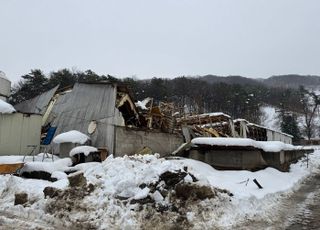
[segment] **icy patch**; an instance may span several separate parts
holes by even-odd
[[[53,140],[53,142],[58,144],[63,143],[69,142],[74,143],[84,144],[86,141],[90,139],[88,136],[80,132],[75,130],[73,130],[57,135]]]

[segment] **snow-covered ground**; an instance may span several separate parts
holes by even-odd
[[[111,228],[132,229],[153,227],[164,228],[174,227],[176,222],[183,227],[199,229],[211,226],[222,228],[231,228],[241,221],[246,221],[252,218],[272,218],[280,200],[294,192],[305,178],[319,172],[320,162],[320,149],[309,155],[308,162],[304,159],[292,165],[289,172],[281,172],[273,168],[269,168],[255,172],[245,171],[227,171],[217,170],[202,162],[194,160],[181,158],[167,159],[160,158],[156,155],[135,156],[114,158],[110,156],[103,163],[87,163],[78,165],[72,168],[83,171],[88,185],[92,183],[92,187],[70,188],[67,177],[57,175],[58,181],[54,182],[16,177],[11,175],[0,175],[0,217],[0,228],[10,222],[6,215],[15,215],[19,220],[19,215],[25,215],[46,223],[48,227],[60,225],[71,228],[77,223],[81,223],[84,228],[98,228],[102,229]],[[164,175],[168,172],[174,172],[183,179],[178,183],[200,187],[204,186],[213,189],[215,196],[205,199],[189,199],[181,201],[175,198],[175,191],[170,192],[169,180],[165,182]],[[64,169],[61,165],[69,167],[66,159],[56,160],[61,163],[50,163],[49,159],[45,164],[50,164],[51,171],[56,174]],[[26,205],[14,205],[14,194],[24,192],[28,194],[29,200]],[[48,186],[58,188],[60,192],[58,197],[44,198],[43,189]],[[260,190],[252,180],[256,180],[264,187]],[[9,157],[0,157],[0,162],[8,162]],[[225,189],[231,192],[233,196],[223,191],[215,188]],[[37,160],[42,160],[41,155]]]

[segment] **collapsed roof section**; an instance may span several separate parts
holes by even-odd
[[[235,137],[235,132],[232,119],[229,115],[219,112],[215,113],[206,113],[197,115],[187,116],[182,117],[177,119],[177,124],[183,129],[185,133],[190,133],[191,137],[205,136],[208,137]],[[186,140],[190,139],[184,133]],[[189,127],[187,132],[185,127]]]
[[[44,115],[44,114],[46,111],[48,105],[52,98],[55,94],[59,86],[58,84],[57,86],[33,98],[22,102],[15,105],[14,106],[17,111],[23,113],[35,114],[39,114]]]

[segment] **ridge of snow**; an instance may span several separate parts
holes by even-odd
[[[56,171],[64,171],[68,169],[68,167],[72,165],[72,160],[69,158],[64,158],[51,162],[40,162],[42,161],[34,162],[29,162],[25,163],[24,167],[20,170],[21,173],[26,172],[38,171],[42,171],[50,173],[52,173]]]
[[[266,152],[278,152],[284,150],[295,150],[300,149],[302,148],[298,146],[294,146],[290,144],[286,144],[282,142],[278,141],[256,141],[252,139],[246,138],[229,138],[209,137],[200,137],[192,139],[191,143],[195,145],[201,145],[222,146],[240,146],[244,147],[248,146],[257,148],[261,149]]]
[[[289,172],[281,172],[272,168],[268,168],[254,172],[243,170],[217,170],[205,163],[195,160],[183,158],[168,160],[152,155],[139,156],[139,155],[114,158],[110,155],[103,163],[85,163],[80,166],[88,182],[94,184],[95,190],[89,195],[84,198],[81,204],[88,211],[71,212],[67,210],[63,213],[73,218],[91,219],[101,229],[117,228],[136,229],[144,225],[143,219],[149,210],[145,211],[137,211],[136,206],[119,202],[117,196],[129,197],[135,199],[151,196],[157,203],[167,205],[170,200],[164,197],[157,191],[153,193],[146,186],[143,190],[138,186],[143,183],[147,184],[159,180],[159,176],[164,172],[186,168],[203,184],[229,190],[234,195],[229,202],[219,198],[203,200],[195,205],[188,206],[187,219],[193,224],[201,227],[210,226],[225,229],[232,229],[233,225],[237,226],[237,223],[255,218],[270,218],[275,211],[281,199],[299,187],[302,181],[313,173],[319,173],[320,159],[320,151],[318,150],[309,155],[309,165],[303,158],[296,163],[291,165]],[[3,209],[4,213],[20,209],[18,214],[22,215],[26,212],[33,214],[37,211],[44,216],[46,204],[53,199],[44,199],[43,190],[47,186],[65,189],[68,184],[65,174],[53,170],[52,175],[59,180],[53,183],[48,181],[21,178],[8,175],[0,175],[0,204]],[[24,208],[20,205],[14,206],[14,193],[27,192],[33,203]],[[264,187],[260,189],[253,183],[254,178]],[[203,211],[206,215],[205,219],[198,215]],[[31,217],[37,218],[41,215],[31,215]],[[55,221],[54,217],[50,217],[50,221]]]

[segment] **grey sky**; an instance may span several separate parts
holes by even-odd
[[[237,74],[249,77],[266,77],[276,74],[296,73],[301,74],[320,74],[320,0],[222,0],[218,1],[212,0],[116,0],[112,1],[96,0],[19,0],[0,0],[0,70],[4,71],[11,80],[16,81],[18,77],[34,68],[41,68],[45,73],[63,68],[75,68],[81,70],[91,69],[100,74],[109,74],[121,77],[136,76],[140,78],[153,77],[171,77],[183,75],[200,75],[207,74],[228,75]]]

